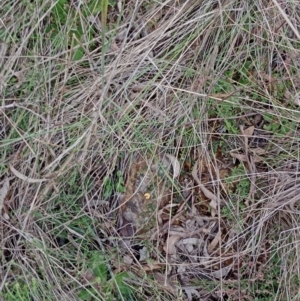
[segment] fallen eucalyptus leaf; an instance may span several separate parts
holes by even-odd
[[[202,241],[202,239],[196,238],[190,237],[192,238],[186,238],[181,240],[181,243],[184,244],[199,245]]]
[[[232,265],[228,265],[230,266],[227,266],[211,273],[210,275],[218,279],[220,279],[226,277],[230,271],[232,267]]]
[[[28,183],[41,183],[47,181],[47,179],[36,179],[28,177],[24,175],[18,171],[11,165],[10,164],[10,169],[15,176],[24,181]]]
[[[162,266],[162,264],[158,262],[154,262],[151,260],[147,260],[147,265],[143,265],[142,268],[145,272],[146,271],[161,270]]]
[[[230,154],[232,157],[237,159],[241,161],[242,162],[248,162],[247,158],[245,154],[239,154],[232,152],[230,152]],[[257,162],[262,162],[262,159],[255,154],[254,159],[255,164]]]
[[[252,148],[250,149],[252,153],[254,153],[256,155],[263,155],[267,153],[268,152],[264,149],[257,147],[259,148]]]
[[[8,44],[1,40],[0,41],[0,66],[3,66],[5,56],[8,46]]]
[[[149,252],[147,248],[147,247],[144,246],[143,248],[139,250],[140,256],[139,260],[140,262],[148,259],[149,257]]]
[[[217,212],[218,200],[217,196],[216,196],[202,184],[198,176],[197,171],[198,162],[197,161],[193,168],[192,173],[192,175],[195,180],[199,186],[199,187],[205,196],[211,200],[211,201],[209,204],[212,210],[211,214],[213,218],[215,216]]]
[[[247,129],[243,130],[243,133],[242,134],[248,137],[254,136],[253,135],[255,127],[253,126],[248,127]]]
[[[179,176],[181,168],[180,169],[180,164],[177,158],[174,156],[170,154],[165,154],[165,157],[167,157],[171,164],[173,169],[173,178],[177,178]]]
[[[188,286],[184,287],[183,288],[183,289],[185,292],[187,296],[189,301],[192,301],[193,299],[193,295],[194,295],[199,299],[197,300],[201,300],[200,297],[201,297],[199,293],[196,289],[192,287],[186,287]]]
[[[123,258],[125,264],[130,265],[134,264],[133,263],[133,258],[127,255],[126,254]]]
[[[10,186],[9,182],[9,178],[7,177],[5,177],[1,184],[2,184],[2,187],[0,189],[0,214],[2,209],[3,208],[5,199],[8,193]]]
[[[197,249],[202,245],[203,241],[203,240],[198,238],[192,237],[188,238],[185,238],[178,242],[177,246],[183,251],[188,251],[188,253],[192,253],[195,249]],[[184,248],[181,248],[182,245],[184,245]]]
[[[208,247],[208,253],[211,254],[212,252],[219,243],[221,238],[221,233],[219,230],[218,232],[215,236],[213,240],[211,242]]]
[[[210,208],[211,206],[211,216],[214,217],[216,216],[217,212],[217,203],[213,198],[209,204]]]
[[[179,235],[171,235],[173,236],[168,236],[168,237],[163,248],[166,253],[167,254],[172,255],[176,254],[176,250],[175,246],[176,242],[182,237]]]

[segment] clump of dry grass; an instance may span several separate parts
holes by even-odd
[[[296,300],[299,295],[299,199],[298,195],[299,147],[299,9],[296,3],[280,3],[276,1],[163,1],[131,1],[123,5],[114,2],[108,7],[107,28],[103,35],[99,14],[87,13],[87,2],[78,7],[62,1],[60,13],[55,15],[57,1],[4,1],[0,13],[0,55],[0,96],[1,177],[9,180],[9,188],[2,195],[1,237],[1,295],[7,300],[114,300],[174,300],[196,299],[209,300]],[[117,227],[119,204],[130,168],[130,158],[138,154],[155,160],[167,153],[173,154],[181,163],[181,176],[172,182],[169,207],[160,212],[161,224],[157,222],[154,240],[136,238],[138,243],[149,251],[144,261],[139,261],[139,248],[124,246]],[[96,263],[92,260],[93,250],[102,254]],[[95,265],[104,268],[103,272],[94,272]],[[73,28],[82,28],[80,34]]]

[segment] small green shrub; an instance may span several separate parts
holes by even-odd
[[[89,287],[83,289],[79,292],[78,297],[82,300],[87,301],[91,301],[98,300],[93,297],[97,295],[97,290],[101,290],[99,292],[105,295],[105,300],[109,301],[116,300],[114,296],[116,296],[117,300],[121,300],[130,296],[132,292],[132,288],[127,285],[125,281],[126,278],[129,278],[129,274],[125,272],[118,273],[117,275],[113,275],[113,279],[108,271],[105,259],[103,255],[100,251],[92,251],[89,255],[87,262],[87,268],[91,270],[95,278]]]
[[[266,124],[264,126],[264,130],[266,130],[272,132],[275,136],[280,137],[284,136],[291,131],[295,130],[296,126],[297,126],[296,123],[291,121],[287,119],[282,118],[279,123],[278,118],[276,116],[266,113],[263,115],[266,122]]]

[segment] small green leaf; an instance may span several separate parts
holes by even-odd
[[[115,276],[115,279],[119,289],[123,296],[129,296],[131,293],[131,288],[123,281],[127,278],[130,278],[129,274],[126,272],[122,272]]]
[[[108,177],[107,176],[104,180],[104,188],[103,186],[104,190],[103,195],[106,199],[106,197],[110,197],[113,193],[113,181]]]
[[[59,0],[55,6],[54,5],[53,11],[54,19],[54,23],[57,23],[64,24],[67,18],[67,10],[65,7],[66,4],[67,6],[67,0]]]
[[[268,122],[272,122],[274,120],[274,116],[273,115],[268,113],[264,113],[263,115],[263,119]]]
[[[117,183],[116,187],[116,191],[119,193],[125,193],[126,191],[125,187],[123,187],[125,186],[119,183]]]
[[[92,294],[92,290],[90,289],[83,289],[79,292],[78,296],[81,300],[86,301],[92,301],[93,299],[91,292]]]
[[[73,53],[72,58],[72,60],[77,61],[81,60],[83,58],[84,54],[84,49],[82,47],[78,47]]]
[[[107,281],[107,269],[104,258],[101,253],[102,252],[97,251],[93,251],[91,255],[91,267],[94,274],[101,282]]]

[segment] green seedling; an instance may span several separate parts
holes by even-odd
[[[126,191],[125,186],[124,179],[121,171],[117,171],[115,180],[110,177],[106,177],[104,181],[104,189],[103,196],[106,198],[112,196],[114,192],[120,193],[124,193]]]

